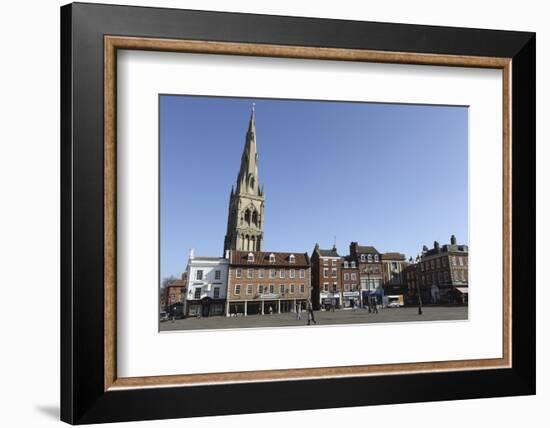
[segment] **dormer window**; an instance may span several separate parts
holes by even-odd
[[[250,263],[254,262],[254,255],[253,253],[249,253],[247,257],[247,262]]]
[[[360,258],[361,262],[365,262],[366,261],[365,256],[364,254],[361,254]]]
[[[356,266],[355,261],[352,261],[351,264],[351,268],[355,268]]]
[[[344,267],[347,268],[348,268],[348,261],[345,261],[344,263]]]
[[[269,262],[271,263],[275,263],[275,256],[272,252],[269,256]]]
[[[292,253],[289,257],[289,263],[294,264],[295,262],[295,257]]]
[[[379,261],[379,256],[378,255],[374,255],[374,261],[377,262]]]
[[[368,262],[372,262],[372,256],[370,253],[368,256]]]

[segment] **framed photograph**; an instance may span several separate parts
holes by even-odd
[[[534,33],[87,4],[76,4],[61,7],[61,143],[62,169],[61,418],[77,424],[535,394],[535,37]]]

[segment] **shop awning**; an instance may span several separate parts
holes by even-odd
[[[462,294],[468,294],[468,287],[456,287],[456,290],[460,292]]]
[[[380,297],[384,296],[384,292],[383,288],[380,287],[380,288],[373,290],[363,290],[362,292],[363,298],[368,298],[368,296],[380,296]]]

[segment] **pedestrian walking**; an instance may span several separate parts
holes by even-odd
[[[301,305],[297,303],[295,307],[296,315],[296,320],[301,320]]]
[[[315,325],[316,323],[316,321],[314,317],[313,307],[311,302],[309,299],[307,303],[308,321],[308,325],[310,325],[310,323],[312,320]]]
[[[376,299],[374,300],[373,311],[374,313],[378,314],[378,305]]]

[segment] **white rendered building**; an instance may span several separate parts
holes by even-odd
[[[227,291],[227,282],[229,261],[227,257],[209,257],[195,256],[192,249],[189,255],[187,270],[188,284],[184,299],[184,312],[185,316],[196,316],[205,317],[224,314]]]

